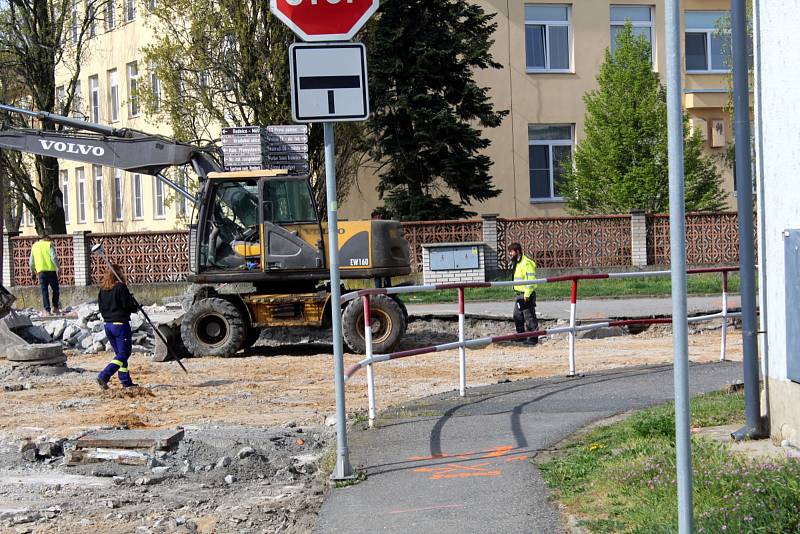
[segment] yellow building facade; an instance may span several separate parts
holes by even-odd
[[[490,171],[500,196],[470,208],[479,213],[497,213],[505,217],[547,217],[567,214],[558,192],[559,171],[555,163],[571,152],[582,138],[585,109],[583,95],[596,87],[596,77],[615,30],[631,19],[636,32],[646,36],[652,43],[655,71],[665,76],[664,0],[650,2],[593,0],[553,1],[475,0],[489,13],[494,13],[497,24],[492,52],[501,69],[476,72],[479,82],[489,88],[496,108],[510,111],[500,127],[484,132],[492,142],[487,152],[494,163]],[[147,25],[147,3],[124,0],[98,22],[81,69],[76,113],[94,122],[170,135],[169,127],[149,121],[134,93],[145,78],[149,88],[159,89],[143,59],[142,48],[152,40],[152,31]],[[192,207],[153,177],[61,160],[61,178],[69,231],[120,232],[185,228]],[[707,152],[720,155],[731,140],[731,124],[728,109],[728,73],[715,27],[717,19],[726,15],[730,7],[729,0],[687,0],[683,3],[684,103],[692,124],[706,139]],[[358,183],[342,206],[341,217],[353,219],[369,218],[374,208],[381,204],[376,191],[377,177],[369,164],[359,174]],[[736,204],[731,170],[720,165],[731,208]],[[59,98],[70,72],[63,67],[57,78]],[[22,233],[34,233],[31,217],[23,216]]]
[[[596,77],[613,32],[628,19],[632,21],[635,31],[649,37],[654,51],[654,69],[665,79],[666,66],[664,1],[651,2],[592,0],[555,1],[475,0],[489,13],[494,13],[497,26],[492,54],[502,68],[476,73],[479,83],[489,87],[496,109],[510,111],[500,127],[484,131],[492,143],[487,152],[494,163],[490,171],[496,187],[503,191],[499,196],[468,209],[480,213],[497,213],[505,217],[547,217],[567,214],[557,191],[558,170],[553,162],[571,151],[582,138],[585,109],[583,95],[596,87]],[[719,38],[715,34],[715,21],[730,10],[729,0],[684,0],[682,21],[684,38],[684,104],[692,125],[707,138],[706,147],[710,153],[721,154],[731,139],[730,113],[725,109],[728,101],[728,72],[722,57]],[[342,210],[342,216],[352,218],[368,217],[372,208],[380,203],[375,191],[376,177],[369,171],[364,171]],[[723,186],[732,208],[735,204],[732,171],[721,166]]]

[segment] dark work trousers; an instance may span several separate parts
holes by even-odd
[[[115,359],[111,361],[99,375],[107,383],[117,371],[122,387],[129,387],[134,385],[129,373],[128,362],[132,352],[132,330],[129,322],[117,323],[111,323],[105,322],[105,329],[106,335],[115,353]]]
[[[57,273],[54,271],[46,271],[38,273],[38,278],[41,290],[43,307],[45,311],[50,312],[51,310],[51,305],[49,293],[49,288],[51,288],[53,293],[52,298],[53,307],[57,309],[60,308],[60,291]]]
[[[513,317],[516,327],[517,333],[530,332],[538,330],[539,325],[535,310],[536,306],[536,294],[534,293],[526,300],[523,295],[517,295],[515,300]],[[528,338],[524,342],[534,345],[538,344],[538,338]]]

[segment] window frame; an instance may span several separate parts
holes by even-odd
[[[132,188],[133,192],[132,197],[132,216],[133,220],[143,220],[144,217],[142,186],[142,173],[132,173]]]
[[[75,167],[76,181],[76,189],[77,215],[78,223],[86,223],[86,212],[85,205],[86,201],[85,186],[85,167]]]
[[[116,27],[116,12],[115,7],[114,0],[108,0],[106,5],[105,20],[105,31],[109,32],[113,31]]]
[[[62,196],[62,205],[65,217],[65,224],[70,224],[69,203],[69,171],[66,169],[60,169],[59,172],[59,180]]]
[[[571,140],[540,140],[528,139],[528,146],[548,146],[549,183],[550,197],[536,197],[530,196],[530,204],[553,203],[561,203],[565,202],[564,197],[555,195],[555,189],[554,171],[555,171],[554,151],[553,147],[558,146],[570,146],[571,154],[574,155],[575,145],[575,130],[576,128],[574,124],[531,124],[535,126],[555,126],[570,127]],[[529,188],[531,177],[531,164],[529,155],[528,172]],[[528,194],[533,195],[532,189]]]
[[[129,118],[135,118],[140,116],[141,112],[140,100],[138,95],[139,87],[138,79],[139,80],[138,64],[136,61],[126,64],[127,83],[128,93],[128,114]]]
[[[563,73],[570,74],[574,73],[573,41],[572,18],[572,4],[567,4],[525,3],[523,7],[532,6],[563,7],[567,9],[567,21],[529,20],[524,13],[525,45],[527,50],[527,30],[528,26],[545,26],[545,48],[544,52],[545,68],[536,67],[532,67],[527,64],[527,57],[525,57],[525,65],[526,73],[530,74],[545,73]],[[567,54],[569,61],[569,67],[565,69],[558,69],[550,68],[550,30],[551,26],[556,26],[567,27]]]
[[[731,68],[716,69],[712,68],[712,41],[714,34],[718,32],[718,29],[714,27],[710,28],[689,28],[686,23],[686,15],[690,13],[719,13],[726,14],[726,10],[686,10],[684,13],[684,37],[683,41],[684,67],[686,74],[727,74],[731,73]],[[688,54],[686,48],[686,36],[691,33],[696,34],[704,33],[706,45],[706,59],[707,69],[703,70],[693,69],[689,69],[687,63]]]
[[[654,70],[657,68],[657,55],[656,51],[657,41],[657,34],[655,26],[655,6],[643,4],[611,4],[609,10],[610,23],[609,28],[610,32],[615,27],[624,27],[625,23],[629,21],[634,28],[649,28],[651,37],[650,41],[651,47],[652,62]],[[639,21],[635,21],[628,19],[624,19],[621,23],[612,19],[612,12],[614,8],[647,8],[650,12],[650,18],[649,22]],[[614,42],[613,37],[610,43],[609,51],[613,51]]]
[[[166,218],[166,202],[164,184],[157,176],[152,176],[153,186],[153,220],[161,220]]]
[[[109,119],[110,123],[115,123],[120,121],[120,101],[119,92],[118,69],[114,68],[107,71],[107,74],[109,86],[108,101],[109,99]]]
[[[92,165],[93,175],[93,192],[94,222],[104,222],[105,219],[104,214],[104,189],[103,184],[104,180],[103,167],[99,165]]]
[[[136,18],[136,0],[124,0],[123,7],[123,19],[125,23],[133,22]]]
[[[90,98],[90,120],[95,123],[99,123],[102,119],[102,112],[100,94],[99,75],[93,75],[88,78]]]
[[[122,170],[118,168],[115,168],[113,177],[114,187],[114,201],[112,219],[116,222],[124,221],[124,187]]]
[[[162,95],[162,86],[161,81],[157,74],[154,67],[151,66],[149,74],[151,94],[153,98],[153,109],[156,111],[160,111],[161,107]]]

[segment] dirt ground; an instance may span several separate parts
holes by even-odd
[[[334,442],[331,421],[334,409],[331,342],[316,332],[269,333],[246,356],[226,359],[210,358],[187,360],[188,376],[174,363],[154,363],[138,354],[130,362],[132,377],[143,388],[123,391],[115,380],[110,391],[101,392],[93,378],[112,356],[68,354],[69,372],[59,377],[32,377],[13,370],[0,359],[0,532],[31,534],[56,532],[151,533],[213,533],[310,532],[324,496],[326,453]],[[22,459],[22,440],[75,439],[89,430],[101,428],[171,428],[184,427],[186,436],[177,449],[154,458],[153,465],[134,467],[109,463],[67,467],[61,457],[29,462]],[[467,353],[468,385],[473,386],[566,373],[568,340],[561,337],[545,340],[533,349],[519,344],[497,345]],[[458,388],[458,352],[454,350],[375,365],[378,408]],[[660,328],[638,334],[577,341],[577,367],[579,372],[672,361],[672,344],[668,329]],[[437,319],[411,321],[402,349],[456,340],[457,323]],[[719,359],[720,330],[693,330],[689,338],[690,358],[700,363]],[[360,371],[346,385],[348,414],[363,414],[367,408],[365,372]],[[470,319],[467,327],[470,338],[508,332],[511,324]],[[728,359],[741,360],[741,335],[731,330],[728,337]],[[347,354],[346,366],[358,361],[360,356]],[[28,389],[5,391],[3,386],[21,385]],[[243,446],[253,450],[243,457]]]
[[[192,359],[185,362],[190,374],[185,375],[175,363],[154,363],[142,356],[133,356],[130,366],[134,380],[148,389],[148,395],[127,397],[99,390],[93,378],[111,358],[109,354],[89,355],[72,354],[68,358],[70,373],[54,378],[20,378],[3,371],[4,362],[0,359],[0,384],[19,381],[32,383],[33,390],[0,393],[0,430],[19,438],[35,438],[43,434],[71,437],[96,427],[127,425],[132,428],[155,428],[220,423],[267,427],[292,422],[302,425],[322,425],[334,411],[332,348],[324,339],[311,339],[312,333],[295,335],[288,345],[265,339],[245,357]],[[567,374],[568,339],[564,336],[545,340],[533,349],[517,344],[492,345],[485,349],[467,352],[468,386],[478,386],[509,380]],[[377,364],[375,371],[378,408],[458,388],[458,352],[454,350]],[[577,371],[582,372],[628,366],[671,362],[673,341],[664,327],[638,334],[598,339],[579,339],[576,344]],[[401,349],[456,340],[457,324],[446,321],[412,321]],[[695,331],[689,338],[690,359],[699,363],[719,359],[720,329]],[[367,411],[366,374],[361,370],[346,385],[347,410],[350,414]],[[741,361],[741,335],[731,329],[728,336],[728,359]],[[498,328],[494,321],[469,321],[468,332],[477,337]],[[359,355],[345,354],[345,366],[358,362]]]

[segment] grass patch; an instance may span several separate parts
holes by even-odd
[[[583,280],[579,282],[579,298],[639,296],[669,296],[671,292],[671,281],[669,275],[649,278]],[[722,279],[720,274],[700,274],[687,276],[688,293],[693,295],[722,294]],[[465,295],[469,301],[511,300],[514,294],[512,287],[468,288]],[[561,283],[544,284],[537,286],[537,300],[553,300],[569,298],[571,293],[571,282],[559,282]],[[453,302],[457,297],[457,292],[452,290],[433,293],[414,293],[402,296],[406,303],[426,303]],[[739,274],[731,274],[729,281],[729,292],[739,292]]]
[[[597,428],[568,445],[558,457],[539,465],[548,486],[589,531],[599,533],[677,533],[677,495],[675,477],[674,406],[670,404],[639,412],[621,422]],[[800,531],[800,462],[790,460],[773,463],[754,461],[729,453],[724,445],[703,439],[693,439],[695,527],[697,533],[746,532],[780,533]],[[715,393],[692,398],[692,426],[711,426],[744,422],[743,393]]]

